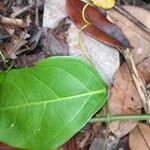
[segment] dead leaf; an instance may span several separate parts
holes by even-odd
[[[106,44],[117,47],[124,48],[130,47],[130,45],[128,41],[124,35],[114,24],[107,20],[105,16],[104,16],[94,7],[88,6],[85,12],[86,19],[93,24],[84,29],[85,32],[90,36]],[[79,0],[77,1],[71,0],[67,0],[67,7],[68,13],[70,17],[75,23],[79,28],[81,28],[86,24],[83,19],[82,16],[82,10],[85,5],[86,4]]]
[[[47,28],[43,28],[42,31],[42,33],[41,42],[40,42],[43,47],[42,49],[48,51],[49,51],[52,56],[55,55],[68,55],[68,47],[66,43],[65,44],[64,40],[59,39],[57,35],[56,36],[55,32]]]
[[[112,89],[111,90],[111,95],[109,101],[109,109],[111,113],[111,114],[115,115],[126,114],[138,114],[140,113],[143,106],[141,100],[134,84],[131,77],[130,76],[129,71],[125,63],[117,70],[116,74],[114,77],[114,84]],[[119,138],[120,138],[129,133],[137,124],[137,122],[121,122],[117,121],[119,122],[113,122],[110,126],[110,130]],[[137,64],[137,68],[145,84],[150,82],[150,58],[147,58],[138,65]]]
[[[142,108],[142,104],[138,93],[134,84],[131,77],[130,76],[129,71],[126,65],[127,64],[123,64],[116,73],[116,74],[114,77],[114,84],[112,89],[111,90],[111,95],[109,101],[109,109],[110,113],[114,115],[127,114],[138,114],[140,113]],[[110,131],[114,133],[116,137],[120,138],[127,134],[128,133],[136,126],[137,122],[121,122],[117,121],[119,122],[113,122],[110,126]]]
[[[130,149],[133,150],[150,150],[150,126],[142,123],[139,123],[137,127],[132,130],[129,135],[129,141]]]
[[[111,88],[110,104],[109,102],[110,108],[110,112],[115,115],[120,114],[133,114],[140,113],[140,108],[141,110],[142,106],[139,95],[133,82],[128,69],[126,65],[127,64],[123,64],[116,73],[114,77],[114,82],[112,90]]]
[[[138,69],[142,75],[144,79],[147,84],[150,83],[150,57],[146,59],[136,67],[138,67]]]
[[[13,35],[11,41],[8,43],[3,44],[3,46],[1,48],[2,51],[5,52],[6,56],[12,59],[16,59],[17,58],[16,54],[20,49],[21,47],[25,45],[28,41],[27,42],[27,38],[31,37],[30,36],[27,32],[28,31],[23,31],[18,35]]]
[[[135,63],[138,64],[144,60],[146,58],[150,56],[150,37],[149,33],[147,33],[142,30],[137,26],[125,17],[113,9],[109,11],[108,14],[113,20],[116,25],[121,29],[126,36],[130,42],[131,44],[134,48],[132,52]],[[125,6],[124,8],[128,11],[135,17],[141,21],[145,26],[150,29],[150,12],[142,8],[137,7],[133,6]]]
[[[89,150],[100,150],[100,147],[103,148],[105,140],[104,138],[100,137],[99,138],[95,138],[91,144]]]
[[[42,51],[40,52],[39,52],[35,54],[29,55],[25,55],[21,56],[14,60],[14,64],[13,64],[15,68],[20,68],[32,66],[38,63],[42,60],[50,56],[50,52],[48,51]]]
[[[42,28],[44,29],[39,30],[30,40],[31,47],[30,50],[34,50],[37,46],[37,44],[39,44],[38,46],[41,47],[40,51],[36,52],[35,54],[25,55],[21,56],[14,61],[14,65],[16,68],[20,68],[30,66],[32,66],[36,64],[40,61],[50,56],[63,55],[65,56],[68,55],[68,47],[66,43],[65,43],[63,39],[59,39],[53,30],[46,28]]]

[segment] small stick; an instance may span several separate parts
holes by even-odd
[[[14,26],[22,28],[26,28],[27,26],[27,24],[21,19],[12,18],[4,17],[0,15],[0,22],[1,24]]]
[[[35,17],[35,24],[39,29],[39,7],[37,3],[36,4]]]
[[[138,72],[134,61],[133,58],[131,51],[132,50],[128,48],[123,50],[122,51],[126,61],[126,63],[130,72],[132,78],[136,87],[140,97],[143,103],[144,108],[146,113],[150,114],[150,96],[140,76]],[[150,121],[149,122],[150,124]]]
[[[140,28],[144,31],[150,34],[150,29],[149,29],[141,22],[136,18],[129,13],[126,9],[121,6],[117,5],[115,5],[114,8],[121,14],[131,21]]]
[[[33,2],[33,3],[23,8],[18,11],[15,12],[10,15],[10,17],[15,18],[26,11],[27,11],[34,6],[35,2]]]

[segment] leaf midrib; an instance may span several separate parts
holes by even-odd
[[[85,93],[79,94],[72,96],[71,96],[60,98],[49,100],[42,101],[38,102],[34,102],[20,105],[10,106],[4,108],[0,108],[0,112],[1,110],[14,109],[16,108],[16,109],[20,107],[27,107],[37,105],[41,105],[46,103],[46,104],[54,102],[63,101],[72,99],[79,98],[87,96],[91,96],[103,93],[106,93],[106,90],[104,89],[100,90],[98,90]]]

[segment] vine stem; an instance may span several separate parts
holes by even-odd
[[[150,119],[150,115],[149,114],[145,114],[141,115],[142,114],[138,115],[108,115],[98,118],[93,118],[88,122],[93,123],[100,122],[104,122],[108,123],[114,121],[140,121],[149,120]]]

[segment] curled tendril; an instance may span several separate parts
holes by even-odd
[[[88,6],[90,6],[90,3],[88,3],[83,7],[82,12],[82,17],[85,23],[89,25],[91,25],[91,23],[87,20],[85,16],[85,12]]]
[[[84,29],[91,25],[91,23],[87,20],[85,16],[85,12],[87,8],[90,4],[91,3],[87,3],[82,10],[82,17],[85,23],[85,24],[80,30],[78,34],[78,41],[82,50],[86,56],[89,61],[91,62],[90,57],[87,52],[85,44],[83,38],[82,34]]]

